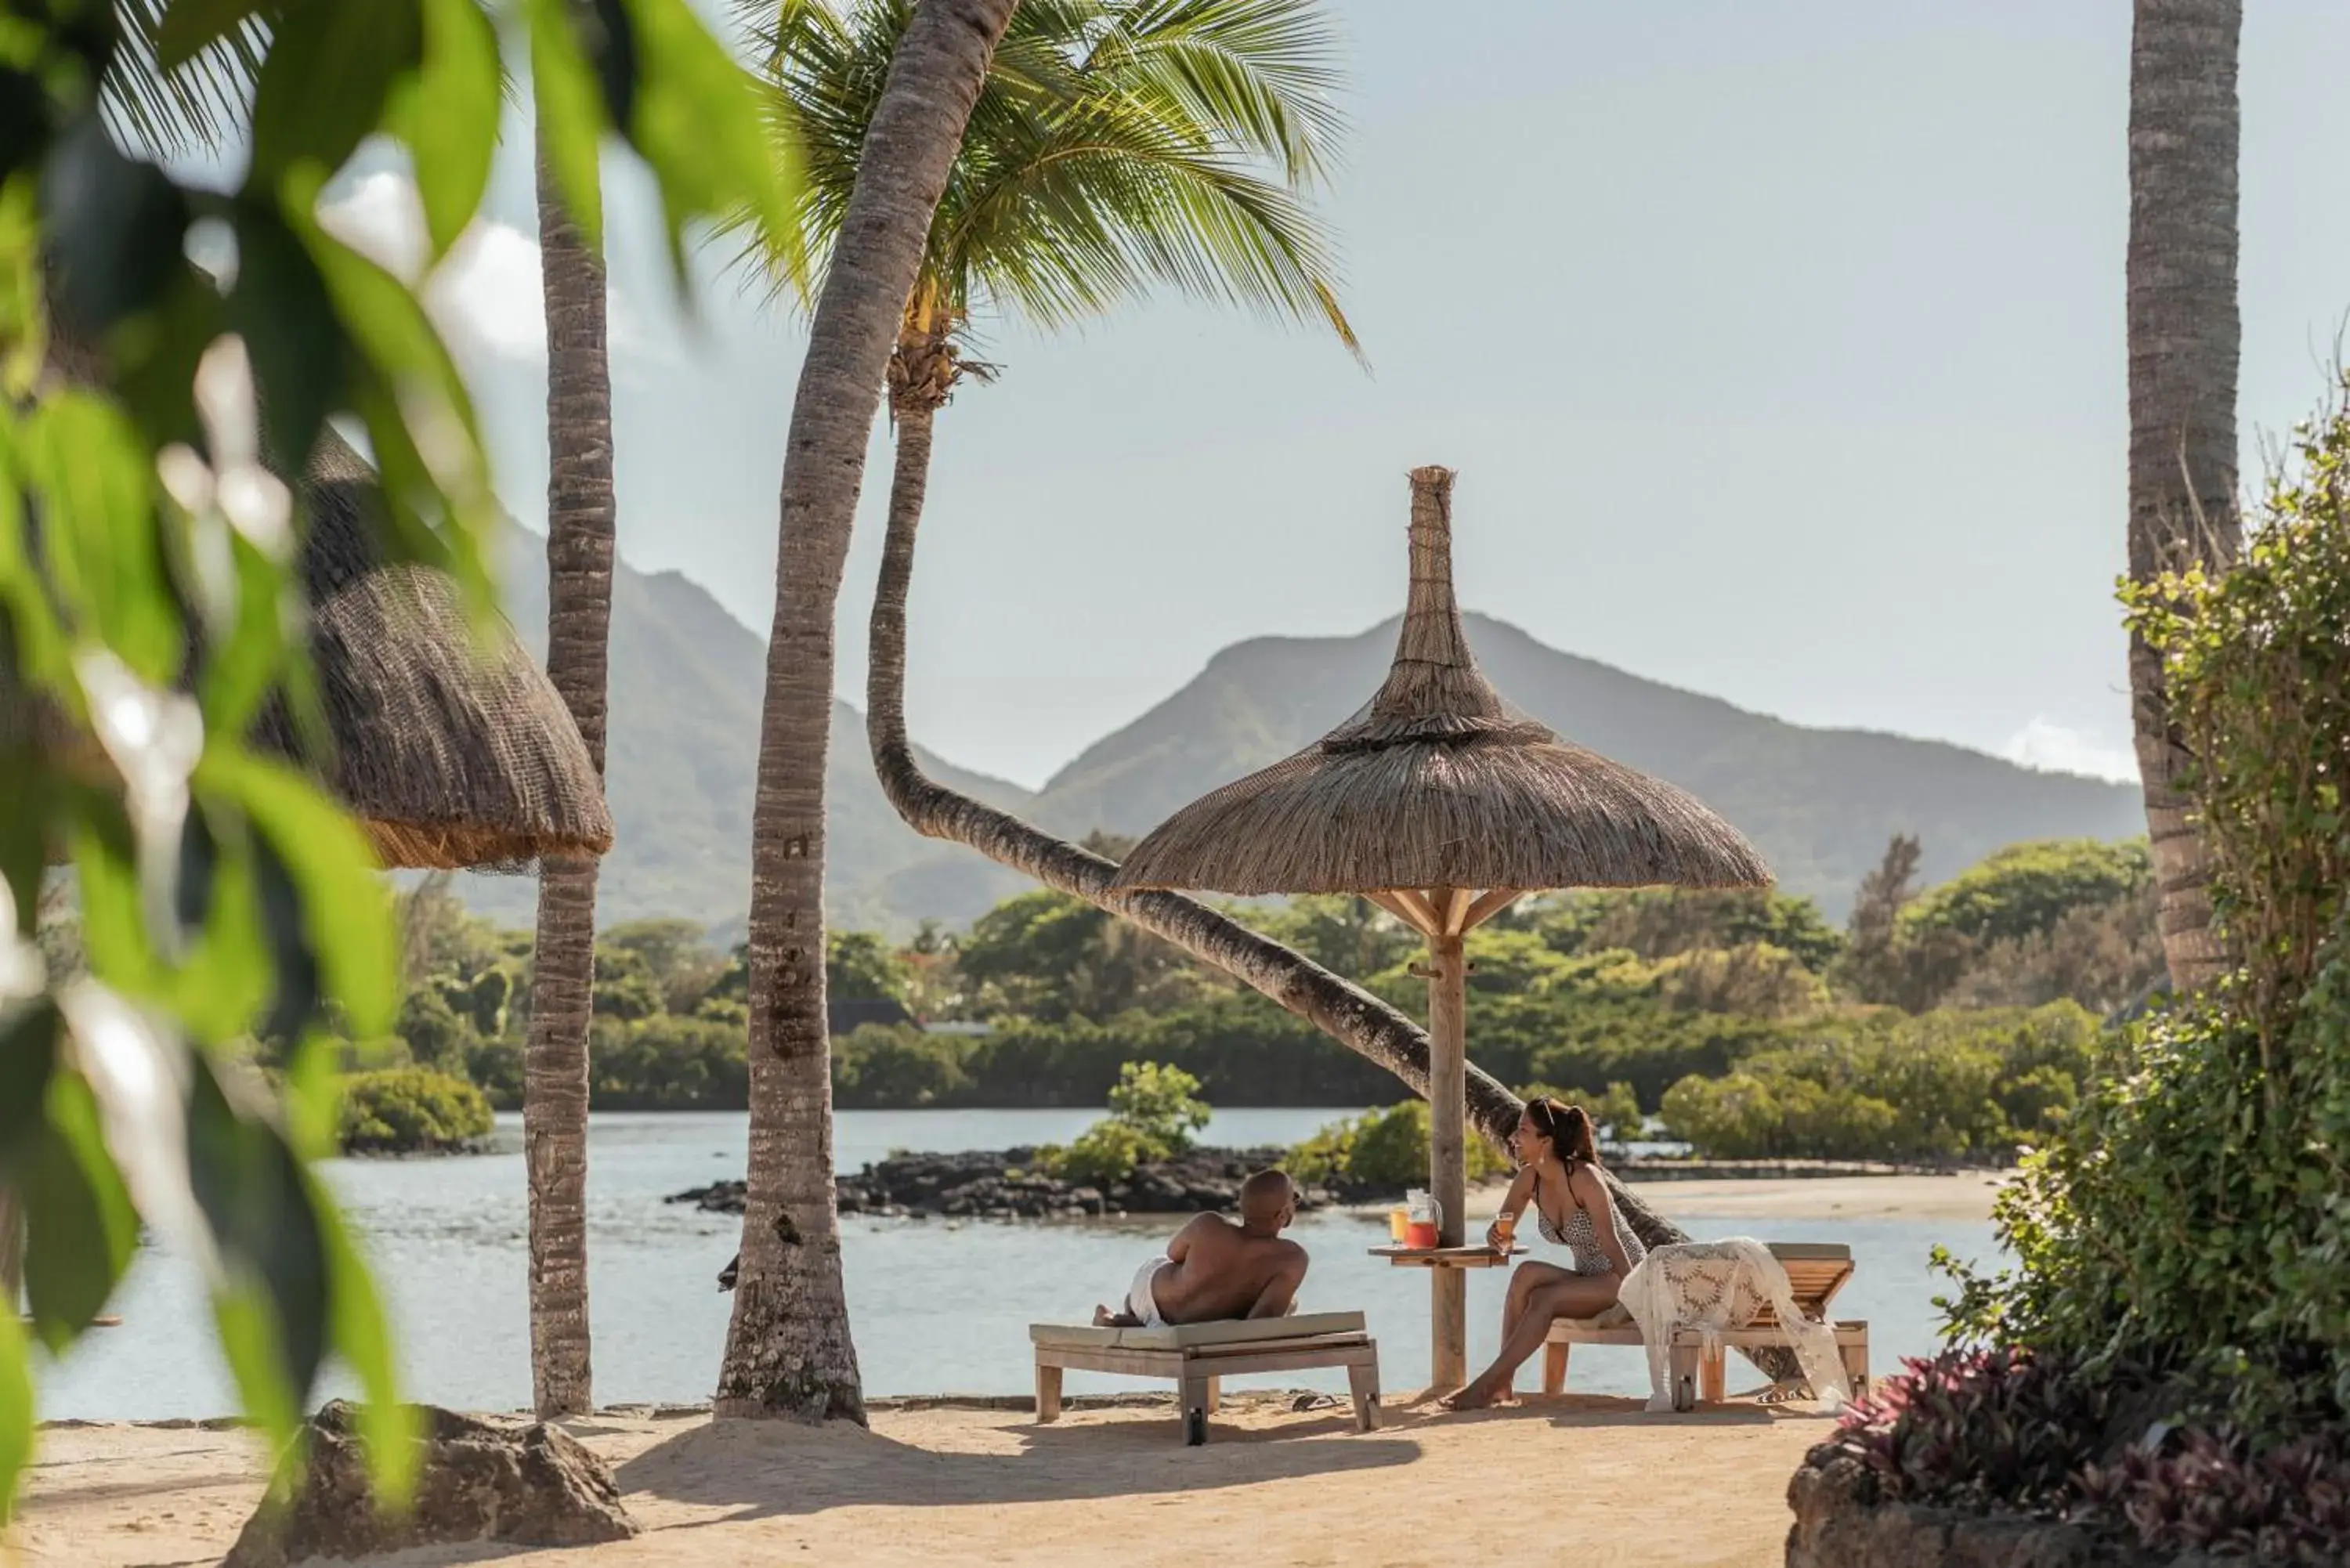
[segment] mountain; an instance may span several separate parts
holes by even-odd
[[[2144,831],[2136,788],[2028,769],[1954,745],[1875,732],[1801,727],[1548,648],[1514,627],[1472,614],[1468,629],[1486,671],[1508,699],[1571,739],[1688,788],[1750,835],[1790,891],[1813,896],[1837,920],[1895,831],[1919,835],[1929,878],[1941,878],[2010,841],[2049,836],[2125,837]],[[604,921],[680,913],[737,928],[748,903],[747,847],[764,667],[764,641],[679,573],[643,574],[620,564],[614,583],[608,786],[619,837],[604,867],[598,909]],[[1305,745],[1367,700],[1385,671],[1395,636],[1393,621],[1350,638],[1260,638],[1223,649],[1183,689],[1083,753],[1035,794],[923,754],[924,764],[946,783],[1074,837],[1097,828],[1138,835],[1199,794]],[[837,924],[906,929],[924,916],[962,924],[1027,882],[962,847],[922,839],[899,823],[872,775],[859,712],[836,705],[828,787],[832,805],[828,910]],[[508,612],[535,653],[543,652],[546,618],[545,541],[514,525],[502,549]],[[520,877],[465,877],[462,893],[481,913],[527,925],[535,907],[535,884]]]
[[[689,915],[718,926],[739,924],[749,903],[748,849],[764,672],[764,643],[702,588],[677,573],[642,573],[616,565],[608,681],[607,793],[615,817],[616,841],[599,877],[598,917],[604,923],[643,917]],[[924,865],[899,888],[891,880],[943,848],[906,828],[882,794],[870,765],[862,716],[847,703],[836,703],[827,780],[831,810],[828,915],[840,925],[910,927],[930,905],[988,907],[997,868],[970,854],[968,866]],[[547,590],[544,537],[512,524],[497,552],[506,612],[535,657],[545,657]],[[527,927],[535,918],[536,881],[526,877],[468,874],[457,888],[470,907],[502,922]],[[924,765],[954,786],[1007,809],[1026,810],[1032,794],[1016,784],[967,772],[922,752]],[[964,894],[959,885],[976,881],[983,890]]]
[[[1896,831],[1920,836],[1927,878],[1940,879],[2011,841],[2050,836],[2126,837],[2144,832],[2141,799],[2135,786],[2031,770],[1960,746],[1872,732],[1802,727],[1546,647],[1516,627],[1471,613],[1464,620],[1482,669],[1508,701],[1571,740],[1686,788],[1746,833],[1764,854],[1785,890],[1815,898],[1833,919],[1843,919],[1860,877],[1877,865]],[[1225,649],[1177,694],[1084,753],[1047,783],[1034,808],[1039,821],[1062,831],[1140,833],[1201,793],[1304,747],[1367,702],[1387,671],[1397,635],[1393,620],[1352,638],[1259,638]]]

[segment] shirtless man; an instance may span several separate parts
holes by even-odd
[[[1134,1327],[1277,1317],[1288,1314],[1309,1262],[1303,1247],[1278,1235],[1295,1217],[1296,1191],[1284,1172],[1267,1169],[1250,1176],[1240,1189],[1240,1221],[1204,1212],[1190,1220],[1169,1243],[1165,1255],[1143,1265],[1118,1311],[1097,1305],[1094,1320],[1097,1326]]]

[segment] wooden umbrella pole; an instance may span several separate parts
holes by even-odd
[[[1448,1248],[1464,1245],[1465,1168],[1465,963],[1462,935],[1456,931],[1432,934],[1429,940],[1431,961],[1430,1029],[1430,1191],[1440,1209],[1440,1244]],[[1466,1384],[1466,1274],[1461,1268],[1430,1269],[1432,1295],[1431,1342],[1432,1384],[1443,1389]]]

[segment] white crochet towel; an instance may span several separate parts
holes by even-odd
[[[1651,1390],[1648,1411],[1672,1410],[1669,1350],[1675,1331],[1690,1327],[1703,1332],[1708,1355],[1718,1349],[1720,1330],[1750,1326],[1766,1304],[1773,1310],[1781,1332],[1794,1347],[1807,1381],[1828,1412],[1837,1411],[1852,1396],[1830,1325],[1804,1316],[1797,1307],[1786,1272],[1764,1243],[1748,1237],[1712,1241],[1669,1244],[1654,1248],[1623,1280],[1618,1301],[1641,1331],[1649,1361]]]

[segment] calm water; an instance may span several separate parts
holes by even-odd
[[[847,1220],[844,1257],[856,1342],[868,1393],[1024,1393],[1032,1386],[1025,1325],[1036,1320],[1084,1321],[1097,1300],[1112,1300],[1173,1227],[1164,1219],[1058,1224]],[[740,1114],[598,1115],[590,1128],[589,1224],[596,1395],[600,1403],[706,1399],[724,1342],[730,1300],[713,1276],[735,1250],[735,1221],[661,1201],[670,1193],[743,1172],[747,1118]],[[459,1408],[515,1408],[528,1404],[524,1179],[518,1153],[431,1160],[332,1162],[327,1175],[361,1233],[392,1311],[411,1397]],[[236,1405],[213,1343],[199,1279],[176,1257],[144,1249],[114,1302],[124,1326],[95,1332],[41,1379],[44,1417],[100,1418],[217,1416]],[[1850,1243],[1861,1266],[1837,1303],[1840,1315],[1870,1319],[1877,1366],[1931,1349],[1935,1282],[1924,1266],[1935,1242],[1977,1257],[1992,1251],[1986,1224],[1705,1219],[1681,1221],[1698,1238],[1743,1234]],[[1385,1381],[1397,1389],[1422,1386],[1429,1359],[1425,1277],[1365,1255],[1386,1238],[1384,1220],[1313,1214],[1295,1230],[1315,1260],[1301,1303],[1308,1309],[1363,1309],[1379,1340]],[[849,1170],[896,1149],[957,1150],[1069,1139],[1098,1113],[1077,1110],[845,1112],[837,1116],[837,1164]],[[1345,1111],[1234,1109],[1219,1113],[1206,1139],[1231,1146],[1293,1143]],[[1637,1348],[1578,1351],[1574,1386],[1596,1392],[1645,1392],[1645,1361]],[[1470,1275],[1472,1360],[1487,1359],[1496,1346],[1503,1275],[1496,1270]],[[1297,1373],[1268,1381],[1337,1389],[1342,1377]],[[1073,1392],[1134,1385],[1072,1374]],[[518,1122],[500,1127],[507,1147],[518,1144]]]

